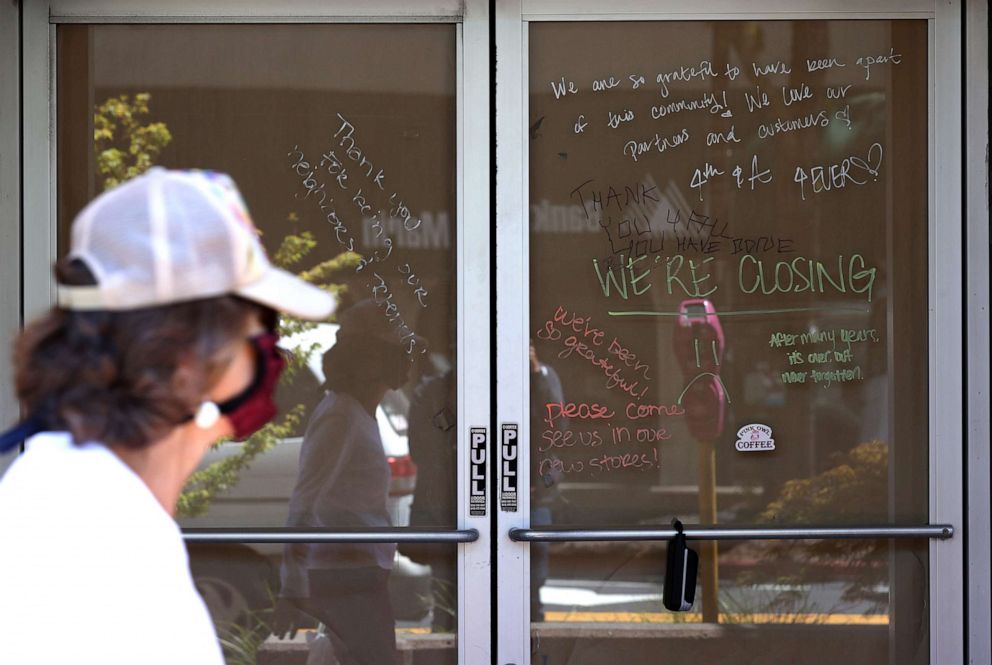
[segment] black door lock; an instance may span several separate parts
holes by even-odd
[[[689,611],[692,607],[695,594],[699,558],[698,553],[688,547],[682,524],[677,518],[671,522],[677,533],[675,537],[668,543],[666,573],[663,590],[663,606],[672,611]]]

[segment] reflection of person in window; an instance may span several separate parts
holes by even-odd
[[[409,450],[418,470],[417,482],[410,514],[410,526],[438,528],[454,528],[456,522],[457,464],[456,378],[452,370],[426,377],[416,387],[411,398],[409,414]],[[433,599],[432,632],[452,632],[456,627],[455,603],[457,578],[456,560],[457,550],[448,546],[411,544],[402,546],[402,551],[414,560],[431,565],[431,591]]]
[[[530,346],[530,420],[532,440],[538,440],[546,426],[544,419],[547,404],[565,401],[561,381],[554,369],[539,359],[532,340]],[[553,523],[553,508],[559,498],[557,484],[561,476],[560,472],[548,471],[542,475],[534,467],[531,484],[531,525],[535,527],[548,526]],[[544,621],[544,613],[540,598],[540,589],[546,582],[549,574],[550,560],[548,543],[532,543],[531,548],[531,621]],[[567,428],[567,420],[561,419],[555,427]]]
[[[310,417],[300,454],[300,472],[290,503],[288,526],[344,529],[386,527],[391,524],[386,505],[390,474],[376,420],[376,409],[387,391],[405,384],[410,364],[400,339],[390,328],[383,311],[367,299],[342,312],[335,345],[323,355],[327,392]],[[392,664],[395,647],[394,618],[386,585],[397,547],[392,543],[370,544],[299,544],[287,546],[283,565],[281,596],[324,623],[343,663],[363,665]],[[286,626],[280,625],[286,602],[277,610],[276,633]]]

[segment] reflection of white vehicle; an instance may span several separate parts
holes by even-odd
[[[218,546],[190,545],[190,563],[196,583],[219,629],[245,619],[248,613],[269,607],[273,596],[278,590],[278,571],[283,549],[281,545],[254,544]],[[236,528],[244,529],[282,527],[286,525],[289,501],[296,482],[304,422],[295,436],[282,440],[252,462],[251,466],[241,472],[238,484],[215,496],[206,515],[182,520],[185,527]],[[408,526],[417,468],[410,459],[407,430],[408,397],[401,391],[389,391],[377,409],[376,417],[383,446],[391,471],[387,508],[393,526]],[[323,396],[322,354],[333,345],[338,325],[321,324],[313,329],[280,340],[280,347],[295,353],[309,352],[307,367],[299,372],[288,386],[280,388],[280,404],[285,408],[304,403],[309,411]],[[430,568],[414,562],[398,553],[390,580],[391,597],[396,618],[400,620],[419,620],[429,612]],[[201,468],[237,454],[241,443],[223,443],[210,451],[201,464]]]

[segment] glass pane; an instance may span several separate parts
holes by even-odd
[[[340,304],[335,319],[312,328],[284,320],[282,345],[296,354],[296,367],[281,387],[282,426],[246,448],[238,443],[220,445],[208,458],[242,468],[232,479],[208,474],[207,480],[230,489],[222,491],[203,481],[182,503],[191,526],[284,526],[307,428],[330,383],[349,385],[338,409],[345,420],[371,424],[369,437],[381,439],[364,461],[373,466],[388,464],[388,510],[392,524],[454,525],[455,341],[455,26],[417,25],[59,26],[59,245],[65,252],[71,219],[93,195],[148,162],[174,168],[200,167],[229,172],[240,186],[272,260],[337,292]],[[411,511],[418,470],[446,479],[429,509]],[[364,345],[349,334],[341,352],[337,333],[356,302],[358,314],[350,318],[353,333],[368,337]],[[380,483],[385,472],[377,468],[354,482]],[[369,395],[355,394],[358,383],[388,386]],[[324,463],[334,453],[332,444],[318,455]]]
[[[314,326],[283,318],[281,344],[294,358],[279,389],[280,417],[250,441],[223,443],[211,450],[179,502],[182,525],[200,527],[299,527],[350,528],[400,526],[455,527],[456,344],[455,181],[456,139],[455,26],[439,24],[289,25],[68,25],[58,26],[58,238],[60,253],[66,252],[70,220],[95,194],[153,164],[173,168],[203,168],[226,172],[238,183],[273,262],[337,293],[340,304],[334,318]],[[303,547],[303,573],[331,590],[339,572],[375,586],[385,574],[393,585],[414,569],[425,609],[413,627],[450,629],[439,594],[431,590],[430,574],[450,585],[455,579],[442,571],[454,564],[436,548],[401,553],[393,545]]]
[[[671,522],[774,525],[924,523],[928,507],[927,172],[928,41],[926,21],[720,21],[714,22],[530,24],[529,118],[532,525],[628,526]],[[699,543],[701,590],[694,609],[707,621],[731,622],[731,600],[744,582],[728,579],[713,544]],[[925,611],[910,568],[888,566],[894,633],[919,625]],[[583,568],[556,570],[556,558],[534,548],[533,598],[536,606],[551,583],[581,588],[599,578]],[[749,574],[767,584],[784,571],[762,554],[751,561]],[[871,560],[868,551],[835,558],[852,575]],[[878,663],[866,654],[853,662]],[[787,584],[813,584],[803,576]]]
[[[759,542],[720,543],[719,553],[720,573],[719,589],[720,623],[705,622],[699,603],[701,588],[696,589],[696,605],[688,612],[669,612],[662,605],[666,545],[655,543],[571,543],[550,545],[550,575],[540,589],[544,617],[532,624],[532,663],[591,665],[607,662],[646,664],[665,662],[829,665],[834,663],[909,664],[928,663],[929,627],[924,605],[928,593],[927,542],[825,541],[813,543]]]
[[[421,545],[417,552],[426,565],[401,554],[391,574],[380,569],[322,570],[312,576],[310,594],[305,602],[289,603],[279,600],[280,579],[287,574],[283,564],[283,545],[193,545],[188,546],[194,580],[214,619],[229,662],[277,664],[303,662],[333,663],[329,653],[345,664],[349,655],[361,663],[393,662],[387,655],[395,650],[407,658],[416,651],[418,662],[440,665],[456,662],[457,607],[456,548],[450,545]],[[274,633],[291,623],[300,630],[296,635]]]

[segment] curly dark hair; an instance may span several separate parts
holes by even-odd
[[[94,441],[140,449],[160,439],[192,414],[205,393],[218,381],[232,358],[222,351],[243,335],[251,313],[259,311],[259,306],[232,295],[125,311],[71,311],[56,307],[27,326],[14,343],[15,391],[27,416],[39,419],[46,430],[69,431],[76,442]],[[62,260],[55,266],[56,277],[62,285],[95,285],[93,275],[80,260]]]

